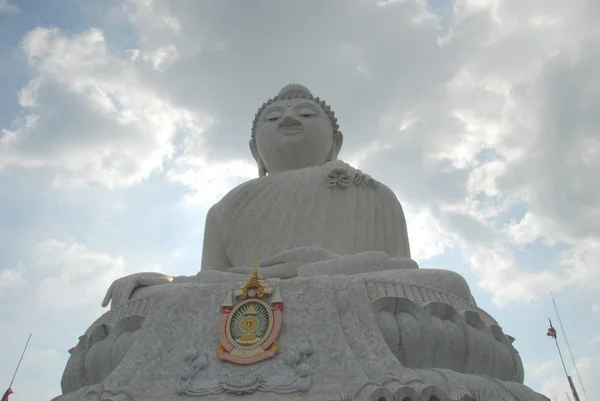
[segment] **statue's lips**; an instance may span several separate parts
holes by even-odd
[[[302,127],[296,127],[292,128],[280,128],[279,131],[281,135],[287,136],[292,135],[296,135],[302,133],[303,129]]]

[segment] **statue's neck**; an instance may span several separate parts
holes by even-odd
[[[308,165],[300,167],[281,168],[274,171],[270,171],[266,174],[268,175],[287,173],[296,171],[300,171],[308,169],[321,168],[326,168],[333,164],[337,165],[341,165],[348,166],[347,163],[337,159],[335,160],[328,161],[323,164],[319,165]]]

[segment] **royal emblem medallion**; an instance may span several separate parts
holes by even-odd
[[[228,291],[225,301],[221,308],[221,314],[218,324],[218,335],[221,343],[216,353],[219,359],[238,364],[252,364],[275,356],[278,350],[277,340],[282,326],[282,310],[284,305],[278,280],[274,293],[259,271],[258,265],[256,265],[243,286],[233,294],[232,288]]]

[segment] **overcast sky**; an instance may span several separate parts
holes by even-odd
[[[546,336],[548,317],[555,317],[549,293],[554,291],[590,401],[600,397],[600,266],[600,2],[596,0],[327,0],[266,1],[168,0],[0,0],[0,393],[8,384],[29,332],[34,336],[16,381],[11,401],[50,399],[60,393],[60,378],[70,349],[102,310],[99,303],[113,279],[134,272],[156,270],[178,276],[199,271],[206,209],[234,186],[257,175],[247,145],[256,108],[294,80],[307,86],[335,110],[345,141],[340,157],[391,187],[405,208],[413,254],[421,266],[449,269],[465,275],[480,306],[497,318],[506,333],[514,336],[525,366],[526,384],[539,391],[566,401],[567,386],[553,341]]]

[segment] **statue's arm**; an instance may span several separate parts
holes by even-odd
[[[217,218],[217,213],[214,206],[208,211],[205,226],[202,259],[201,270],[210,270],[225,271],[232,266],[226,251],[221,231],[218,225]]]
[[[378,190],[382,191],[382,199],[384,207],[384,217],[386,244],[386,253],[393,257],[411,258],[406,219],[402,206],[394,193],[391,189],[384,185],[380,185]]]

